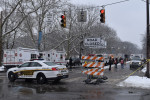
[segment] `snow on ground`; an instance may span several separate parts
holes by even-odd
[[[145,67],[141,70],[144,74],[146,72],[147,68],[148,67]]]
[[[150,89],[150,78],[144,77],[135,76],[131,76],[129,77],[125,80],[121,82],[118,84],[117,85],[117,86],[126,87],[133,87],[146,89]],[[144,74],[146,72],[146,67],[141,70]]]
[[[117,86],[126,87],[133,87],[146,89],[150,89],[150,79],[146,77],[132,76],[129,77],[125,80],[124,81],[119,83],[118,85],[117,83]]]

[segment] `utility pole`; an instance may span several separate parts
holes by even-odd
[[[83,40],[80,41],[80,45],[79,56],[79,57],[81,61],[82,51],[83,49],[82,48]]]
[[[0,67],[2,65],[3,53],[3,46],[2,41],[3,43],[2,38],[2,10],[0,13]]]
[[[150,58],[150,52],[149,54],[150,46],[149,48],[150,44],[150,39],[149,26],[150,28],[149,23],[149,0],[146,1],[146,5],[147,17],[147,26],[146,24],[147,30],[147,59],[148,61]],[[148,77],[146,78],[150,78],[149,73],[149,61],[147,63],[147,69],[145,75],[146,76]]]
[[[40,46],[42,38],[42,33],[41,28],[38,34],[38,50],[41,51]]]

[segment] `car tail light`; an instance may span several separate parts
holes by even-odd
[[[52,68],[53,71],[57,71],[59,69],[55,67],[56,68]]]

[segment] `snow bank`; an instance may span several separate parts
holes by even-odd
[[[118,85],[117,83],[117,86],[126,87],[134,87],[146,89],[150,89],[150,79],[146,77],[132,76],[129,77],[125,80],[124,81],[119,83]]]
[[[147,68],[148,67],[145,67],[141,70],[144,74],[146,72]]]

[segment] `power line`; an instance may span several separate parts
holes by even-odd
[[[84,8],[85,9],[90,9],[94,8],[103,7],[103,8],[107,6],[113,5],[125,2],[129,1],[131,0],[122,0],[124,1],[120,1],[112,3],[99,6],[93,7]],[[79,10],[83,10],[83,8],[82,9],[76,9]]]
[[[141,0],[141,1],[146,2],[145,0]],[[149,4],[150,4],[150,3],[149,2]]]
[[[120,1],[109,4],[103,5],[104,7],[107,6],[117,4],[122,3],[127,1],[131,1],[129,0],[123,0],[125,1]]]

